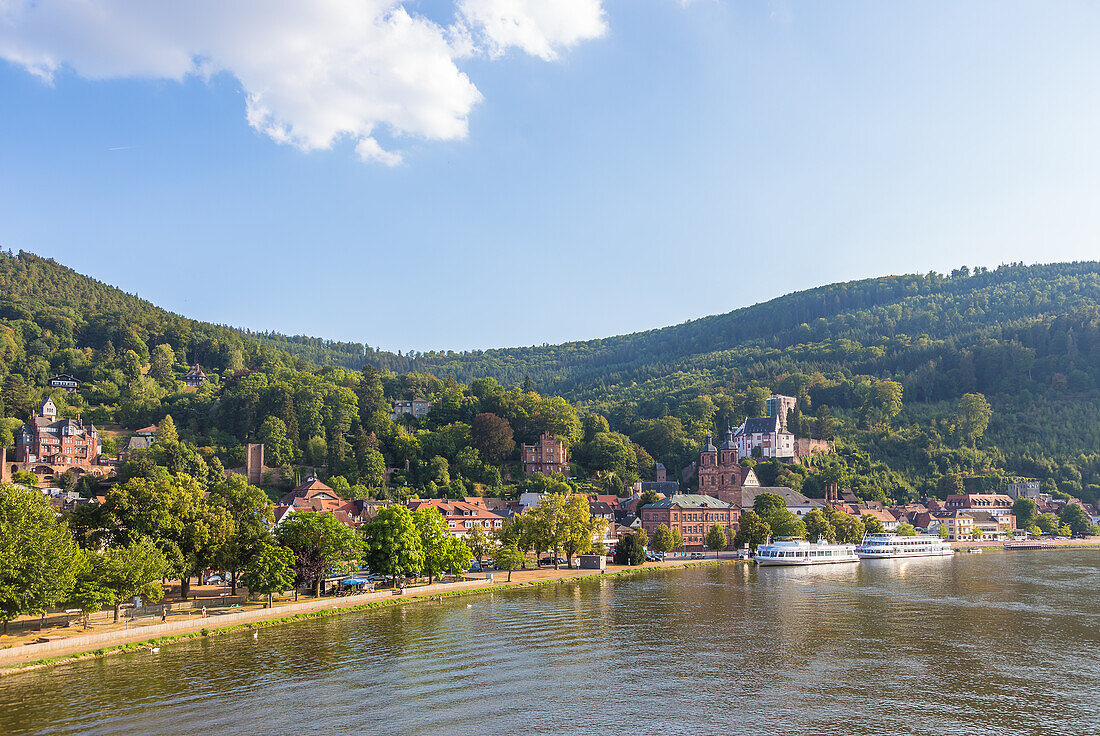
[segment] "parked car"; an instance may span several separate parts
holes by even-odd
[[[563,565],[567,564],[567,560],[562,557],[555,557],[550,556],[542,558],[538,561],[538,566],[555,565],[553,564]]]
[[[481,572],[482,568],[481,564],[476,559],[471,564],[469,572]]]
[[[692,551],[689,556],[690,559],[704,559],[704,552]]]
[[[221,574],[215,574],[209,576],[203,580],[203,585],[223,585],[228,583],[229,581],[227,577]]]

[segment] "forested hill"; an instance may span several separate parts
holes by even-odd
[[[1032,266],[1010,265],[991,270],[962,268],[949,275],[934,274],[892,276],[830,285],[791,294],[756,305],[670,327],[633,334],[550,346],[465,352],[434,352],[399,355],[370,349],[355,343],[336,343],[313,338],[260,335],[262,341],[316,362],[358,368],[364,361],[399,372],[413,370],[469,380],[490,375],[507,386],[531,380],[536,387],[582,401],[615,399],[637,384],[678,374],[716,373],[712,386],[730,382],[734,368],[740,378],[768,378],[776,369],[847,370],[856,373],[906,372],[959,349],[982,346],[988,339],[1029,344],[1040,325],[1075,324],[1087,331],[1100,303],[1100,262],[1082,262]]]
[[[251,332],[187,319],[31,253],[0,254],[0,437],[6,437],[42,398],[49,375],[68,372],[86,383],[65,409],[98,423],[117,422],[134,429],[171,414],[199,441],[236,463],[241,443],[259,435],[268,418],[279,417],[290,437],[287,457],[319,463],[326,442],[339,468],[347,441],[361,426],[378,434],[387,462],[412,462],[413,478],[434,459],[404,448],[406,436],[383,422],[388,401],[420,394],[442,406],[493,406],[515,421],[517,439],[537,436],[538,427],[513,408],[538,397],[516,391],[495,404],[485,399],[529,380],[542,397],[564,396],[585,415],[598,414],[645,456],[676,469],[692,461],[704,436],[763,413],[764,397],[774,391],[799,397],[799,436],[837,437],[838,464],[810,471],[774,466],[768,478],[816,494],[826,480],[850,484],[866,497],[904,498],[933,491],[944,492],[966,478],[1039,477],[1048,489],[1091,499],[1100,497],[1100,266],[1089,262],[887,277],[807,290],[729,313],[654,331],[564,345],[471,352],[399,355],[366,349],[361,345]],[[964,397],[984,394],[994,410],[984,435],[959,413]],[[179,380],[191,362],[200,362],[211,379],[198,393],[184,391]],[[429,421],[444,424],[463,414],[450,408]],[[454,464],[458,454],[432,451]],[[383,370],[358,373],[365,362]],[[461,389],[452,377],[477,386]],[[526,408],[542,417],[545,408]]]

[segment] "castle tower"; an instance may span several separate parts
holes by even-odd
[[[250,484],[256,485],[262,482],[264,466],[264,446],[261,442],[260,444],[248,444],[246,450],[246,476]]]

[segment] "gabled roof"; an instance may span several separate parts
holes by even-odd
[[[676,494],[652,504],[647,504],[643,509],[665,509],[676,506],[682,509],[702,509],[706,508],[719,509],[728,509],[733,505],[713,497],[700,494]]]
[[[885,523],[894,523],[898,521],[896,517],[888,511],[872,508],[861,507],[856,509],[856,513],[861,516],[866,515],[871,516]]]
[[[781,428],[778,416],[764,417],[748,418],[737,430],[736,435],[769,434],[777,431]]]
[[[129,438],[123,448],[124,451],[144,450],[151,448],[155,441],[153,437],[138,435],[136,435]]]
[[[407,504],[411,511],[415,511],[425,506],[432,506],[436,508],[445,516],[450,516],[459,518],[483,520],[493,520],[503,518],[502,516],[482,506],[458,500],[410,498]]]
[[[339,500],[339,496],[333,489],[314,477],[308,477],[305,482],[293,490],[283,496],[279,501],[280,504],[295,504],[295,500]]]
[[[819,499],[811,499],[804,495],[789,488],[781,487],[749,486],[742,488],[739,492],[735,492],[735,496],[739,493],[741,502],[736,505],[746,509],[752,508],[755,502],[756,497],[764,493],[769,493],[780,496],[788,507],[807,507],[824,508],[826,505],[824,501]]]

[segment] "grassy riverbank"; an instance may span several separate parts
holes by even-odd
[[[517,571],[514,575],[528,577],[510,582],[495,582],[453,590],[440,589],[436,586],[423,586],[428,589],[407,588],[403,595],[388,594],[376,600],[361,602],[351,599],[320,599],[326,607],[299,613],[287,614],[292,604],[278,605],[248,613],[257,620],[219,625],[216,617],[191,621],[187,629],[174,634],[141,636],[140,632],[119,632],[137,639],[104,646],[96,646],[95,642],[82,643],[79,635],[65,640],[67,652],[54,656],[0,665],[0,677],[59,664],[163,646],[198,638],[273,627],[284,624],[388,607],[424,603],[446,599],[551,585],[559,585],[596,577],[619,577],[736,562],[731,558],[720,559],[672,561],[651,565],[610,569],[606,572],[573,569]],[[3,652],[19,651],[13,648]]]

